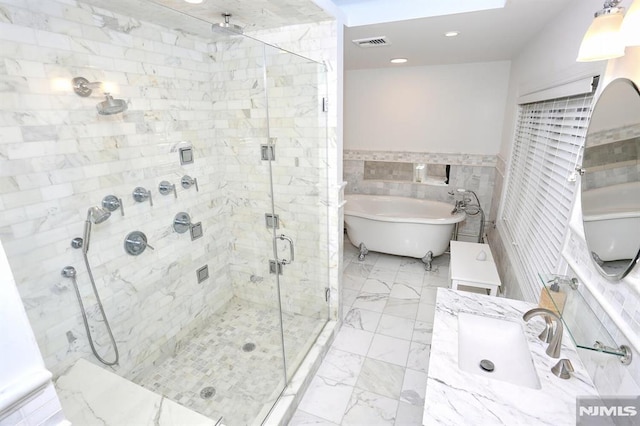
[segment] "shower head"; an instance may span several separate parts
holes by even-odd
[[[110,217],[111,213],[107,210],[101,207],[93,206],[88,209],[87,214],[87,218],[84,225],[83,242],[82,249],[84,254],[86,255],[88,251],[89,247],[90,237],[92,224],[99,224],[105,221]]]
[[[221,33],[226,34],[230,34],[243,35],[243,28],[238,25],[229,23],[229,20],[232,15],[228,13],[221,14],[224,18],[224,22],[220,23],[216,23],[212,24],[212,31]]]
[[[99,114],[104,115],[111,115],[123,112],[127,110],[127,104],[124,100],[120,99],[114,99],[109,93],[105,93],[106,100],[102,102],[98,103],[96,107]]]
[[[93,206],[88,209],[87,216],[87,220],[95,224],[99,224],[105,221],[110,217],[111,213],[106,209],[101,207]]]

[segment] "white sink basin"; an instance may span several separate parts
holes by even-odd
[[[460,312],[458,316],[458,341],[459,355],[458,366],[462,370],[497,380],[505,381],[517,385],[537,389],[541,388],[540,383],[521,324],[516,322]],[[493,367],[493,371],[487,371],[480,366],[482,360],[484,367],[489,369]],[[487,359],[490,363],[483,362]]]

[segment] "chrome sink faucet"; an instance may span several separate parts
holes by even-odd
[[[525,313],[523,316],[523,320],[527,322],[532,318],[536,316],[545,316],[545,322],[549,318],[553,318],[556,324],[555,328],[555,332],[552,333],[546,353],[553,358],[559,358],[561,349],[563,334],[563,328],[562,321],[558,314],[548,309],[542,308],[533,308]],[[547,330],[550,330],[547,322]],[[541,338],[546,332],[542,333]]]

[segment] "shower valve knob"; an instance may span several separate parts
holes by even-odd
[[[124,211],[123,206],[122,199],[119,198],[113,195],[108,195],[103,198],[102,203],[102,207],[106,209],[111,212],[115,211],[119,208],[121,211],[121,216],[124,216]]]
[[[197,178],[191,178],[190,176],[186,175],[182,177],[181,181],[181,185],[184,189],[188,189],[193,185],[195,184],[196,191],[199,192]]]
[[[159,185],[158,189],[161,195],[167,195],[173,192],[175,198],[177,199],[177,193],[175,184],[171,184],[170,182],[166,181],[162,181]]]
[[[79,249],[83,247],[83,238],[77,237],[71,240],[71,247],[75,249]]]
[[[191,219],[189,215],[185,212],[180,212],[174,217],[173,226],[175,232],[180,233],[184,233],[191,229],[192,224],[191,223]]]
[[[152,196],[150,191],[142,187],[136,187],[133,192],[133,197],[136,202],[143,202],[147,200],[148,199],[150,203],[150,206],[153,206]]]
[[[145,234],[139,231],[133,231],[126,236],[124,243],[124,247],[126,252],[130,255],[136,256],[142,253],[147,248],[154,251],[154,247],[147,243],[147,239]]]

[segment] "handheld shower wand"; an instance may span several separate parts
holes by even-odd
[[[89,247],[92,224],[99,224],[105,221],[110,217],[111,213],[106,209],[101,207],[93,206],[88,209],[87,214],[87,218],[84,225],[83,240],[83,247],[82,245],[83,254],[87,254]]]
[[[118,364],[119,360],[119,354],[116,342],[103,307],[95,282],[88,259],[87,254],[89,247],[92,224],[99,224],[107,220],[111,214],[107,209],[101,207],[93,206],[88,209],[84,226],[83,239],[81,242],[79,238],[72,240],[72,247],[77,248],[82,247],[83,258],[88,274],[97,305],[105,324],[114,352],[114,361],[107,361],[99,355],[95,347],[81,295],[80,294],[76,278],[76,269],[70,266],[64,268],[62,272],[63,276],[72,280],[76,294],[77,299],[80,306],[85,329],[91,349],[93,353],[99,361],[106,365],[111,366]]]

